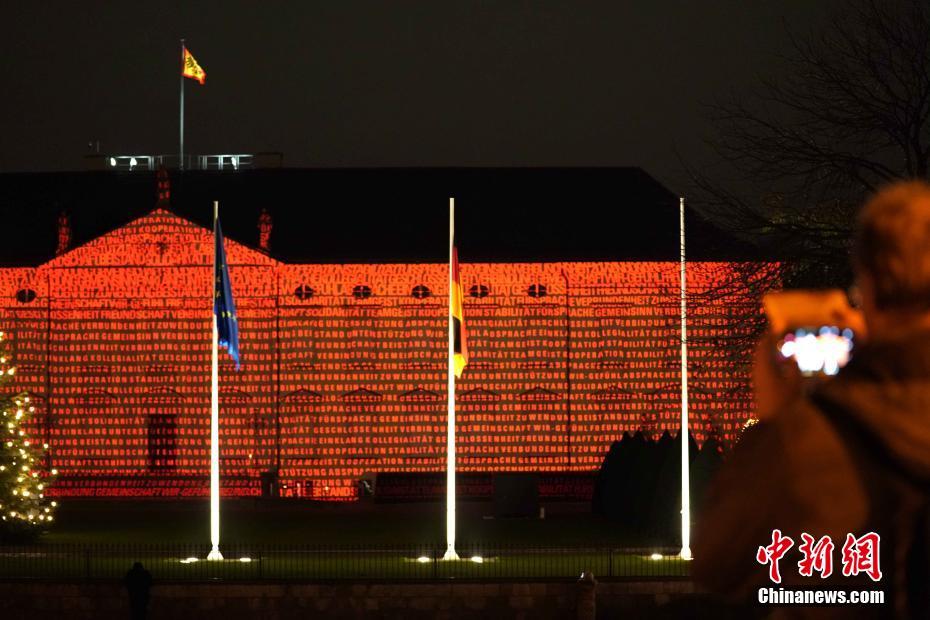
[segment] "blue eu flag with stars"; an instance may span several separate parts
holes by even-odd
[[[218,215],[216,215],[214,224],[215,252],[214,313],[216,317],[219,345],[225,348],[236,364],[236,369],[240,370],[240,356],[237,315],[231,287],[222,231]]]

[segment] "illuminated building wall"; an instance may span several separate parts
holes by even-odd
[[[260,474],[279,462],[284,494],[326,499],[353,499],[359,477],[376,472],[435,472],[444,469],[447,265],[441,264],[296,265],[283,263],[228,239],[227,250],[241,330],[243,369],[237,374],[225,354],[220,358],[222,466],[225,495],[258,495]],[[207,495],[212,243],[211,232],[161,209],[144,217],[35,268],[0,269],[0,323],[14,340],[19,386],[36,397],[35,432],[48,439],[59,475],[57,495]],[[471,360],[458,387],[459,471],[590,471],[597,468],[612,441],[641,428],[655,435],[678,429],[680,368],[678,263],[462,264],[466,322]],[[743,289],[727,285],[735,266],[727,263],[690,263],[688,269],[690,307],[690,382],[692,429],[700,443],[712,432],[727,443],[751,412],[746,370],[732,350],[759,304]]]

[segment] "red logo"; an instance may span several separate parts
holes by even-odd
[[[873,531],[857,539],[852,533],[848,534],[842,549],[842,559],[843,565],[842,572],[843,576],[855,576],[862,572],[866,573],[873,581],[879,581],[882,575],[880,567],[879,554],[880,536]]]
[[[815,544],[813,536],[803,532],[801,536],[803,542],[798,548],[804,557],[798,562],[800,576],[811,577],[814,571],[819,572],[821,578],[828,578],[833,572],[833,555],[834,544],[829,536],[823,536]]]
[[[769,563],[769,576],[771,581],[775,583],[781,583],[781,577],[779,567],[779,561],[793,545],[794,541],[789,537],[783,537],[780,530],[776,529],[772,531],[772,541],[770,545],[766,547],[759,547],[757,553],[756,558],[759,563],[764,565]]]
[[[854,534],[848,533],[842,549],[842,575],[846,577],[856,576],[863,572],[876,582],[881,580],[882,574],[880,567],[880,535],[872,531],[858,538]],[[797,563],[800,576],[805,577],[812,577],[816,571],[823,580],[833,574],[833,554],[835,546],[830,536],[823,536],[818,539],[806,532],[801,534],[801,544],[797,547],[802,557]],[[782,579],[779,562],[794,545],[793,539],[782,534],[781,530],[776,529],[772,531],[772,542],[767,546],[759,546],[755,559],[761,564],[769,566],[769,578],[774,583],[781,583]]]

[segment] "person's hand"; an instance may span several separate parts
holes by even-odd
[[[864,340],[866,326],[861,312],[851,307],[846,294],[842,291],[834,289],[821,291],[796,290],[767,293],[763,298],[763,305],[768,321],[770,333],[778,337],[800,328],[810,328],[815,329],[825,325],[852,329],[858,342]]]
[[[865,338],[865,325],[861,312],[851,307],[845,294],[838,290],[823,291],[785,291],[766,294],[763,302],[769,325],[768,330],[756,347],[753,371],[754,394],[757,415],[760,420],[769,418],[786,408],[789,403],[801,396],[804,388],[804,379],[794,362],[779,362],[776,348],[778,343],[785,334],[800,328],[814,329],[826,325],[852,329],[858,342]]]
[[[795,363],[782,363],[778,361],[776,348],[778,338],[771,332],[767,332],[756,346],[752,376],[757,419],[762,420],[769,419],[801,395],[803,388],[803,378]]]

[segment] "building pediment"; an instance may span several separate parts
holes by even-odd
[[[478,387],[459,394],[458,399],[465,402],[474,401],[498,401],[501,397],[499,393],[483,388]]]
[[[370,390],[366,388],[360,388],[344,393],[341,397],[343,401],[359,403],[375,403],[383,400],[383,396],[381,393]]]
[[[442,396],[440,393],[420,387],[413,388],[414,389],[404,393],[398,398],[403,401],[436,401],[441,400]]]
[[[319,392],[304,388],[300,388],[285,395],[284,402],[314,403],[323,401],[323,395]]]
[[[595,392],[594,397],[597,402],[611,401],[626,401],[632,399],[632,393],[628,390],[623,389],[617,386],[612,386]]]
[[[539,386],[536,386],[523,392],[519,396],[520,400],[528,400],[541,401],[558,400],[561,396],[557,393]]]
[[[181,217],[167,210],[158,208],[143,216],[54,258],[42,267],[57,268],[91,266],[97,267],[212,266],[214,253],[213,231]],[[275,266],[278,262],[263,253],[225,237],[227,258],[230,265]]]

